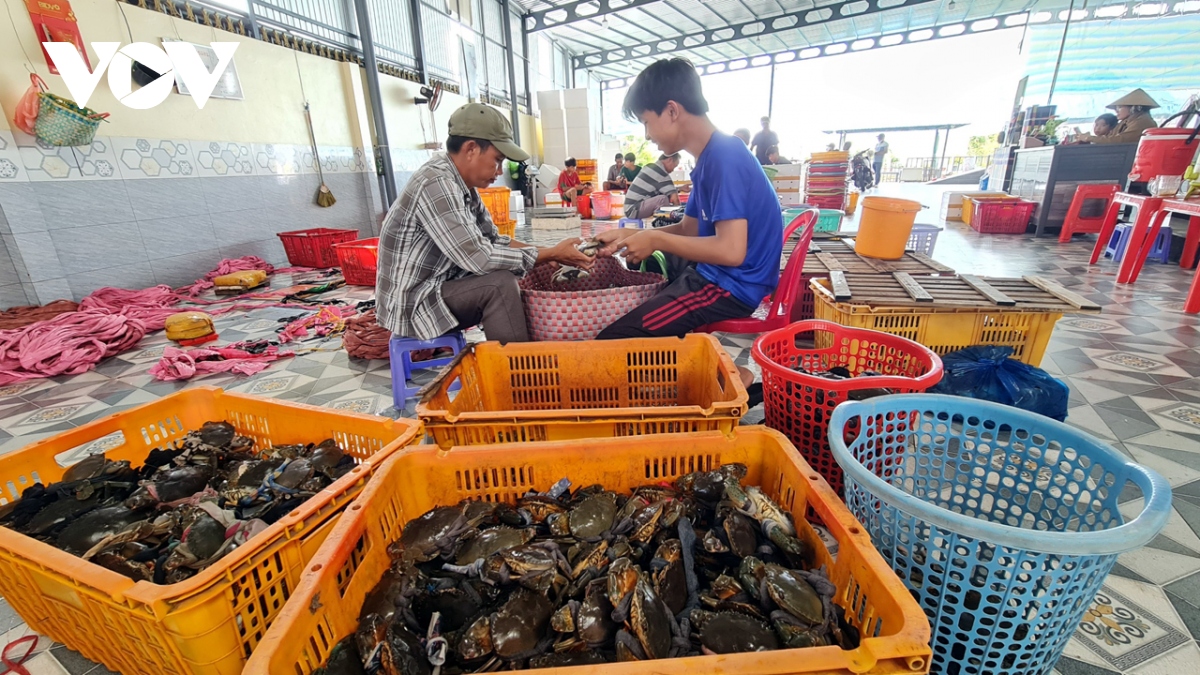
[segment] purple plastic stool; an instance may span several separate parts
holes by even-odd
[[[1169,225],[1164,224],[1160,229],[1153,246],[1147,257],[1148,260],[1156,260],[1160,263],[1168,265],[1172,239],[1172,232]]]
[[[1126,252],[1132,229],[1132,225],[1128,223],[1118,223],[1115,227],[1103,254],[1103,257],[1110,258],[1115,262],[1121,262]]]
[[[420,390],[419,386],[408,386],[414,370],[445,366],[451,363],[454,359],[466,346],[463,332],[456,331],[430,340],[424,340],[394,336],[389,343],[394,407],[399,410],[404,408],[405,402]],[[453,352],[452,356],[413,363],[410,356],[413,351],[439,348],[450,348]],[[458,389],[461,385],[457,382],[451,386],[451,391]]]

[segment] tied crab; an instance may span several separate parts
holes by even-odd
[[[586,270],[566,265],[560,267],[556,273],[552,276],[552,282],[558,284],[585,279],[589,277],[590,273]],[[595,257],[603,246],[603,243],[595,239],[591,239],[576,247],[579,251],[590,257]]]
[[[742,484],[750,472],[745,465],[731,464],[619,493],[599,484],[575,488],[564,478],[545,491],[516,496],[510,504],[470,501],[438,506],[408,521],[388,550],[392,564],[360,610],[358,631],[335,653],[359,655],[365,671],[409,675],[438,672],[472,673],[596,664],[835,645],[853,650],[860,636],[833,600],[837,590],[823,569],[815,566],[821,544],[808,523],[796,520],[759,487]],[[338,667],[345,667],[347,656],[339,656]]]
[[[135,580],[162,584],[178,582],[191,577],[246,542],[315,493],[324,489],[355,465],[332,438],[317,444],[277,446],[255,450],[255,440],[239,434],[231,423],[212,420],[184,434],[169,445],[151,449],[137,466],[129,460],[113,461],[100,454],[91,455],[67,468],[58,483],[30,485],[0,516],[0,524]]]

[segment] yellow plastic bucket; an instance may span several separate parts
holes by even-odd
[[[894,260],[902,257],[917,214],[923,207],[920,203],[914,201],[881,197],[867,197],[862,200],[862,213],[855,245],[856,252],[864,256],[881,259]]]
[[[851,192],[848,196],[848,203],[844,213],[847,215],[851,215],[855,212],[860,194],[857,192]]]

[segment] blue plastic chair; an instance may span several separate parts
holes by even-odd
[[[409,385],[414,370],[447,366],[466,346],[465,338],[462,332],[456,331],[430,340],[422,340],[411,338],[394,336],[389,343],[389,353],[391,364],[393,399],[394,406],[398,409],[403,409],[407,400],[415,395],[422,387]],[[453,352],[452,356],[415,362],[411,361],[411,352],[439,348],[450,348]],[[460,385],[456,383],[451,386],[451,391],[459,389]]]

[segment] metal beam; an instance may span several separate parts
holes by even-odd
[[[409,0],[414,59],[418,75],[422,84],[428,84],[428,77],[423,28],[423,20],[421,14],[421,0]]]
[[[507,55],[509,90],[509,98],[511,103],[510,116],[514,140],[519,146],[520,140],[520,124],[516,86],[515,65],[516,57],[511,29],[511,19],[510,0],[501,0],[501,12],[503,16],[502,26]]]
[[[781,15],[674,36],[665,36],[659,39],[578,56],[575,60],[575,69],[600,66],[633,58],[641,58],[761,36],[790,31],[840,20],[865,16],[895,9],[909,7],[935,1],[931,0],[845,0],[841,2],[821,7],[792,11]]]
[[[661,0],[579,0],[562,5],[526,14],[526,27],[529,32],[535,32],[580,21],[596,18],[628,9],[658,2]]]
[[[395,179],[382,103],[382,97],[379,82],[379,71],[376,59],[372,32],[366,0],[352,0],[356,16],[361,49],[363,53],[366,79],[376,137],[376,149],[380,156],[384,177],[384,195],[386,202],[384,210],[388,211],[397,198]]]
[[[696,64],[702,75],[761,67],[792,62],[888,47],[983,33],[1001,29],[1062,23],[1068,16],[1065,8],[1060,11],[1022,11],[991,17],[961,20],[949,20],[942,24],[910,29],[900,32],[863,38],[851,38],[801,46],[786,50],[745,58],[740,58]],[[1083,19],[1075,18],[1072,23],[1124,20],[1154,20],[1157,16],[1140,16],[1127,12],[1122,18],[1094,15]],[[602,88],[607,89],[624,87],[626,78],[620,77],[602,81]],[[1194,14],[1200,10],[1190,8],[1177,13]],[[1138,0],[1130,0],[1125,6],[1137,6]],[[621,65],[638,66],[636,61],[628,61]],[[953,30],[961,25],[962,30]]]

